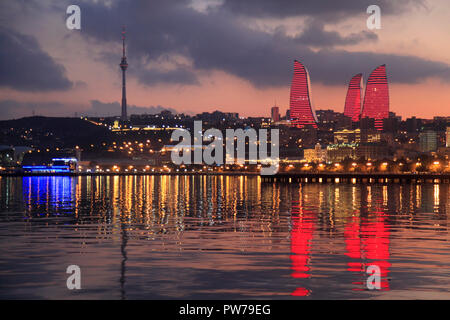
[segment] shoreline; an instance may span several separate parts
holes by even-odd
[[[266,183],[270,182],[293,183],[299,182],[314,183],[338,183],[342,182],[355,183],[444,183],[450,183],[450,173],[446,173],[442,174],[438,173],[344,173],[340,172],[318,173],[297,173],[299,172],[288,173],[284,172],[273,175],[262,175],[256,172],[160,172],[122,172],[118,173],[106,172],[83,172],[61,173],[25,173],[0,173],[0,177],[94,177],[117,176],[248,176],[261,177],[262,181]]]

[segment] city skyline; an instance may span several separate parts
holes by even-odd
[[[313,75],[315,109],[330,109],[343,112],[348,81],[353,75],[363,71],[364,80],[368,78],[367,66],[387,64],[389,69],[391,111],[406,118],[413,116],[425,118],[448,115],[450,67],[449,43],[432,39],[446,39],[444,31],[446,13],[450,11],[443,1],[413,1],[390,4],[380,0],[383,21],[381,30],[368,30],[366,24],[367,16],[364,5],[352,6],[348,3],[342,3],[342,8],[334,9],[308,7],[301,3],[289,4],[289,10],[278,12],[269,11],[264,4],[252,14],[253,3],[239,6],[233,1],[179,1],[176,5],[158,1],[137,5],[124,0],[108,3],[81,3],[81,30],[67,30],[63,17],[68,1],[51,5],[47,2],[34,2],[36,10],[32,12],[21,3],[9,2],[2,3],[2,11],[17,18],[8,24],[1,23],[1,42],[6,49],[2,54],[8,64],[1,67],[10,76],[0,79],[2,120],[37,114],[49,116],[97,115],[105,116],[120,115],[121,96],[120,91],[121,74],[117,67],[117,58],[120,51],[118,34],[122,25],[127,25],[128,33],[127,59],[134,63],[127,71],[128,107],[129,113],[153,113],[165,109],[191,114],[221,110],[225,112],[239,112],[244,116],[270,116],[270,108],[276,100],[282,115],[289,107],[289,88],[291,61],[295,59],[302,61]],[[426,23],[431,32],[424,32],[421,23]],[[209,30],[201,38],[195,37],[202,30]],[[166,19],[152,17],[161,13]]]

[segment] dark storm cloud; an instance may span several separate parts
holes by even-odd
[[[287,85],[291,78],[294,58],[303,61],[308,68],[313,81],[329,84],[345,84],[352,75],[361,72],[368,73],[379,64],[387,64],[390,82],[417,83],[431,76],[449,81],[450,68],[447,64],[409,56],[348,51],[334,47],[378,41],[376,34],[368,31],[363,31],[344,36],[337,31],[324,30],[323,14],[339,12],[350,17],[359,11],[365,20],[365,10],[373,1],[268,1],[228,1],[222,6],[203,12],[199,12],[190,7],[190,0],[166,1],[162,0],[144,1],[117,0],[107,7],[100,2],[84,2],[80,4],[83,18],[81,35],[95,44],[116,43],[119,47],[121,27],[124,23],[127,27],[127,41],[129,69],[128,76],[136,78],[145,85],[165,84],[196,84],[198,72],[219,70],[247,80],[258,87]],[[287,16],[287,12],[306,15],[308,23],[302,33],[291,37],[280,31],[269,33],[249,28],[237,13],[257,15],[259,9],[259,16]],[[394,13],[405,12],[424,2],[411,0],[373,2],[381,5],[384,13]],[[185,56],[190,65],[178,65],[165,72],[148,66],[170,55]],[[118,48],[116,52],[106,51],[104,63],[117,66],[121,52]],[[60,1],[58,11],[64,10],[69,3]]]
[[[281,18],[297,16],[311,16],[326,17],[329,19],[340,19],[352,17],[356,15],[364,14],[369,5],[379,5],[383,14],[399,14],[410,10],[413,8],[426,5],[426,1],[422,0],[398,0],[394,1],[390,0],[326,0],[234,0],[224,0],[223,7],[234,13],[239,14],[256,17],[270,17]]]
[[[353,75],[363,72],[365,80],[373,70],[378,66],[382,64],[386,64],[388,77],[390,83],[404,83],[413,84],[421,82],[424,79],[431,77],[437,77],[444,81],[450,81],[450,66],[444,63],[426,60],[417,57],[388,54],[380,54],[365,52],[349,52],[341,50],[322,50],[311,54],[309,53],[298,58],[308,67],[312,81],[317,81],[330,85],[347,83]]]
[[[177,69],[167,74],[145,69],[138,61],[152,61],[165,55],[176,54],[188,57],[192,62],[192,69],[201,71],[220,70],[248,80],[257,87],[287,85],[291,77],[293,60],[298,59],[305,62],[313,80],[327,84],[344,84],[353,73],[363,72],[367,73],[380,64],[387,64],[391,82],[416,83],[428,77],[437,77],[449,81],[449,66],[443,63],[431,61],[409,56],[363,52],[350,52],[329,48],[335,45],[357,44],[362,41],[377,41],[376,35],[368,31],[342,36],[337,32],[326,31],[314,15],[323,12],[334,12],[339,2],[339,11],[351,13],[368,4],[364,1],[287,1],[283,4],[276,1],[252,1],[226,2],[223,6],[202,14],[189,7],[189,1],[164,1],[158,0],[149,2],[139,1],[117,1],[110,7],[92,3],[84,5],[84,32],[97,41],[120,42],[120,24],[126,24],[128,32],[129,59],[131,74],[137,77],[143,84],[166,83],[196,83],[194,73],[185,69]],[[245,13],[250,7],[261,5],[261,16],[263,8],[273,8],[273,14],[281,10],[292,11],[299,10],[310,17],[314,22],[299,35],[291,37],[279,32],[273,34],[251,29],[242,23],[232,12],[237,11]],[[385,13],[395,13],[409,10],[407,6],[417,5],[423,2],[404,0],[393,3],[386,1],[379,1]],[[313,46],[327,48],[319,51],[312,51]]]
[[[175,84],[188,84],[192,85],[195,84],[199,84],[196,76],[194,72],[189,70],[183,69],[177,69],[173,70],[166,71],[152,70],[136,70],[136,74],[139,80],[142,84],[151,85],[160,83]]]
[[[45,52],[40,47],[35,38],[25,35],[0,27],[0,86],[5,87],[9,87],[17,90],[32,91],[66,90],[72,88],[72,83],[66,78],[64,67],[58,64]]]
[[[326,47],[330,47],[338,45],[352,45],[357,44],[363,41],[378,41],[378,36],[374,32],[366,31],[365,30],[358,33],[353,33],[347,36],[341,36],[338,32],[334,31],[328,31],[324,30],[324,25],[317,21],[311,21],[303,32],[299,35],[295,37],[298,43],[307,44],[313,46]]]

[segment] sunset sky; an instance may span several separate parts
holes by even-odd
[[[312,97],[315,109],[332,109],[343,112],[347,83],[354,74],[363,73],[365,83],[371,71],[381,64],[386,64],[390,89],[390,109],[405,118],[414,115],[419,117],[450,116],[450,2],[446,0],[341,0],[317,0],[313,1],[291,0],[208,0],[99,0],[95,1],[3,0],[0,5],[0,120],[33,115],[60,116],[88,115],[119,115],[121,95],[121,27],[126,24],[128,53],[127,89],[129,113],[154,113],[166,108],[186,113],[210,111],[238,112],[243,116],[269,116],[271,107],[276,103],[284,114],[289,104],[289,88],[293,70],[293,60],[298,59],[308,68],[312,84]],[[81,7],[81,30],[69,30],[66,26],[66,9],[72,3]],[[368,30],[366,7],[375,3],[381,7],[381,30]]]

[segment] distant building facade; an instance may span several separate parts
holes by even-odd
[[[24,155],[34,150],[33,148],[25,146],[12,146],[0,145],[0,166],[3,167],[12,167],[20,165],[22,163]]]
[[[437,132],[432,130],[425,130],[419,134],[419,147],[421,152],[435,152],[437,149]]]
[[[278,122],[280,121],[280,117],[279,108],[278,106],[273,106],[271,109],[271,116],[272,122]]]
[[[304,152],[304,159],[308,162],[326,162],[327,160],[327,149],[322,149],[320,143],[317,143],[314,149],[305,149]]]
[[[290,116],[290,110],[288,110],[290,109],[286,110],[286,117],[285,115],[286,119],[284,120],[290,121],[291,117]]]
[[[227,112],[216,111],[212,112],[205,112],[196,115],[196,118],[203,121],[217,121],[237,119],[239,118],[239,113]]]
[[[447,127],[446,130],[446,147],[449,148],[450,148],[450,127]]]
[[[364,158],[368,160],[379,160],[384,159],[389,157],[389,150],[387,144],[383,143],[364,143],[359,145],[358,145],[356,149],[356,157],[357,159]]]
[[[372,129],[364,129],[366,130],[356,129],[352,130],[344,129],[334,132],[334,144],[350,144],[357,143],[355,144],[366,143],[373,143],[381,141],[381,135],[380,131]]]
[[[346,158],[355,159],[356,159],[356,149],[357,145],[355,144],[335,144],[333,145],[329,145],[327,148],[327,160],[333,162],[339,162],[345,160]]]
[[[14,156],[14,148],[9,146],[0,146],[0,167],[6,167],[13,166],[15,165]]]
[[[359,129],[352,130],[344,129],[345,130],[341,130],[334,132],[334,144],[341,144],[360,143],[361,141],[361,130]]]

